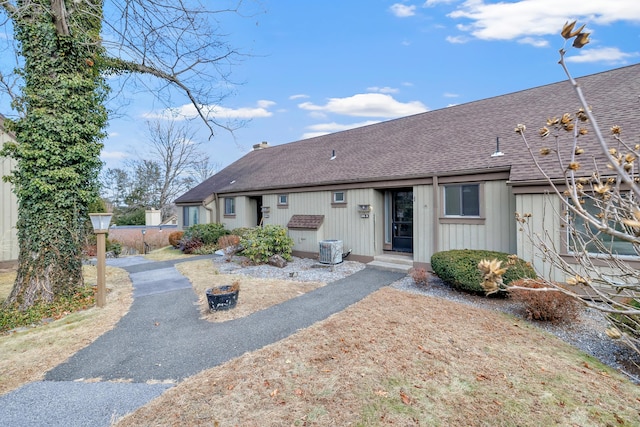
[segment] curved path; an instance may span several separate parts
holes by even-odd
[[[174,265],[185,260],[150,262],[140,256],[108,260],[109,265],[119,266],[129,272],[134,288],[134,300],[130,310],[113,329],[57,367],[47,373],[44,381],[29,384],[0,398],[0,425],[23,426],[108,426],[111,422],[143,405],[185,378],[244,354],[280,340],[355,303],[376,290],[401,278],[403,274],[366,268],[352,275],[300,296],[243,318],[221,323],[211,323],[199,318],[197,299],[188,280],[175,269]]]

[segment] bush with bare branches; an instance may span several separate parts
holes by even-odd
[[[527,278],[512,282],[509,291],[510,297],[515,301],[523,305],[529,319],[543,321],[560,322],[576,320],[580,312],[582,305],[579,301],[566,294],[556,290],[537,291],[533,289],[542,289],[547,288],[546,282]]]
[[[608,315],[614,314],[618,322],[613,322],[607,332],[611,338],[620,339],[640,355],[640,325],[636,320],[640,315],[640,307],[630,303],[640,297],[640,271],[630,262],[640,256],[640,187],[639,160],[640,144],[623,138],[621,123],[608,123],[610,138],[605,137],[580,87],[571,75],[564,60],[566,52],[564,46],[560,51],[560,63],[579,101],[580,107],[575,113],[564,113],[558,116],[551,116],[537,133],[543,141],[554,140],[538,150],[527,136],[525,124],[518,124],[515,130],[522,138],[535,164],[559,202],[560,209],[555,213],[560,220],[560,226],[567,230],[568,244],[571,259],[556,246],[548,234],[536,232],[529,213],[517,214],[517,221],[544,261],[563,273],[571,290],[559,286],[549,278],[544,284]],[[561,32],[566,42],[573,39],[573,47],[580,48],[589,42],[589,33],[585,32],[583,26],[574,31],[575,22],[566,24]],[[543,161],[537,156],[554,156],[553,162]],[[563,171],[561,178],[551,169]],[[594,134],[591,139],[584,140],[587,134]],[[621,329],[620,324],[632,326]],[[619,116],[614,120],[625,120]]]

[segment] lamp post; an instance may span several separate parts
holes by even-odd
[[[91,213],[89,214],[94,231],[97,237],[97,290],[96,303],[98,307],[104,307],[106,303],[105,266],[106,262],[106,236],[112,216],[112,213]]]
[[[145,239],[146,229],[143,229],[141,230],[143,242],[143,254],[146,254],[147,252],[146,247],[146,243]]]

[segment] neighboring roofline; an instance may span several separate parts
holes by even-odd
[[[217,193],[213,193],[203,201],[193,201],[175,202],[177,206],[207,205],[213,201],[216,196],[221,197],[251,196],[271,194],[278,192],[298,192],[321,191],[373,188],[379,189],[404,187],[414,185],[432,185],[434,177],[438,177],[440,183],[460,182],[478,180],[508,180],[511,167],[498,167],[494,168],[473,169],[457,171],[448,171],[440,174],[420,175],[409,176],[400,178],[395,177],[391,178],[360,181],[355,180],[296,186],[297,187],[274,187],[233,191],[221,191]],[[459,177],[461,179],[450,179]]]

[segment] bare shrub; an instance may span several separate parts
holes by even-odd
[[[559,322],[575,320],[579,314],[582,304],[576,299],[566,294],[556,290],[529,290],[524,288],[537,289],[549,288],[546,283],[535,279],[524,278],[511,283],[509,290],[509,294],[513,300],[523,305],[529,319],[543,321]]]
[[[429,275],[425,268],[412,268],[409,272],[410,277],[411,277],[416,285],[420,286],[424,286],[428,285],[428,279]]]
[[[169,234],[168,238],[169,244],[175,248],[178,248],[181,240],[185,232],[181,231],[174,231]]]

